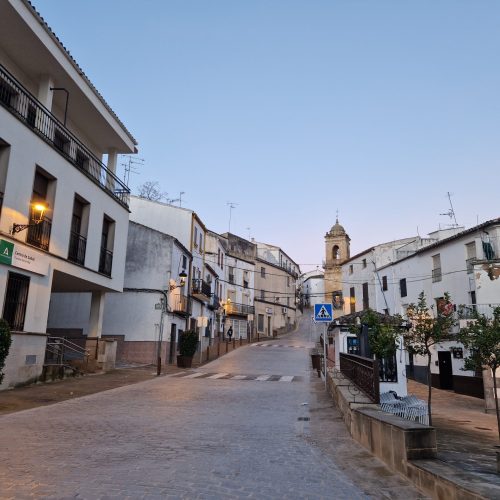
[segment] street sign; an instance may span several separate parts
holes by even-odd
[[[333,319],[333,311],[332,304],[326,303],[320,304],[314,304],[314,322],[331,322]]]

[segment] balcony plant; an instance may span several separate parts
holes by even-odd
[[[199,340],[197,331],[192,330],[188,330],[181,335],[179,339],[179,354],[177,357],[177,363],[178,367],[189,368],[192,366],[192,360],[198,346]]]

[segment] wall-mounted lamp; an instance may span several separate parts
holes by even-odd
[[[169,286],[170,291],[172,291],[177,288],[180,288],[184,286],[186,282],[187,274],[185,270],[183,269],[179,274],[180,281],[179,284],[175,283],[172,279],[171,282],[171,284]]]
[[[44,216],[45,212],[48,208],[48,205],[42,202],[36,202],[32,204],[31,216],[33,223],[29,224],[16,224],[14,223],[12,227],[11,234],[15,234],[24,230],[30,227],[36,226],[44,220]]]

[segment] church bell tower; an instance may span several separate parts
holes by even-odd
[[[337,316],[342,314],[343,306],[342,287],[342,264],[348,260],[350,256],[350,239],[343,226],[339,225],[338,216],[335,224],[325,236],[325,249],[326,255],[324,268],[325,270],[324,277],[325,303],[332,303]]]

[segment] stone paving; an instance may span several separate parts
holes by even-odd
[[[0,416],[0,498],[120,498],[287,499],[304,498],[347,499],[380,498],[422,498],[421,494],[405,479],[389,471],[384,465],[351,439],[339,414],[309,363],[307,333],[300,331],[276,342],[284,346],[301,346],[301,349],[243,347],[190,373],[201,373],[200,377],[167,376],[55,404]],[[299,381],[284,383],[206,377],[222,373],[242,375],[252,373],[267,376],[279,374],[301,377]]]

